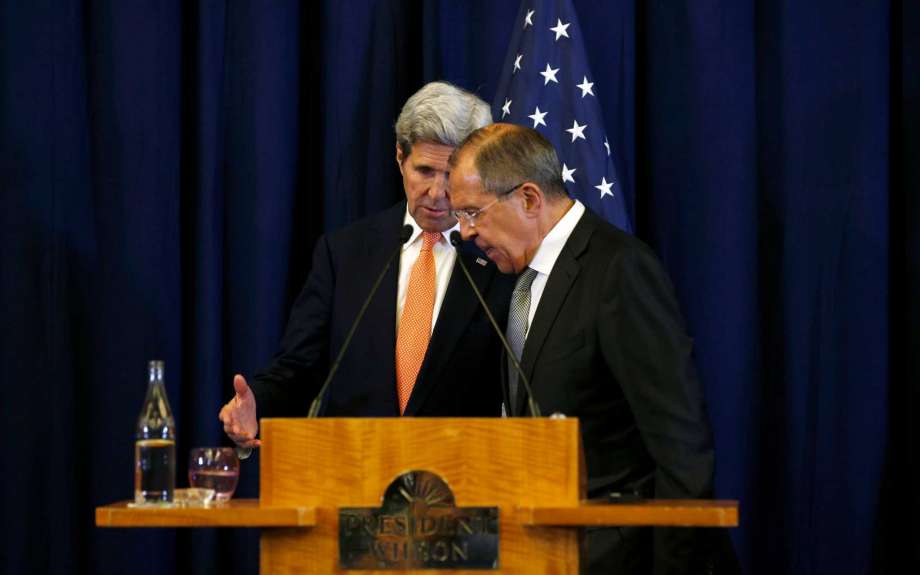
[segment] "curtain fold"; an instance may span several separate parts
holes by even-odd
[[[132,496],[133,430],[144,392],[146,360],[165,359],[167,389],[178,423],[179,485],[183,485],[189,448],[226,442],[216,412],[232,394],[232,374],[250,375],[274,354],[291,302],[306,278],[316,237],[390,205],[401,197],[392,128],[402,102],[426,81],[447,78],[491,101],[518,10],[517,2],[422,0],[355,0],[319,2],[9,2],[0,3],[0,276],[0,379],[4,384],[0,413],[6,443],[0,497],[4,526],[2,573],[253,573],[259,568],[256,530],[117,530],[93,528],[93,507]],[[919,381],[920,179],[916,159],[920,150],[920,12],[911,2],[599,2],[575,1],[611,145],[618,148],[627,200],[638,236],[655,247],[672,278],[692,336],[715,434],[718,497],[741,499],[741,527],[731,534],[746,573],[885,573],[904,558],[918,565],[915,524],[900,523],[905,507],[916,511]],[[238,495],[258,495],[258,455],[245,464]]]

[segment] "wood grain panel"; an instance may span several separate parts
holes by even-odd
[[[537,507],[520,509],[523,522],[528,525],[555,526],[685,526],[712,527],[736,527],[738,523],[738,501],[698,500],[651,500],[628,504],[606,504],[585,502],[577,507],[565,507],[545,508]]]
[[[519,506],[577,507],[582,496],[579,473],[580,443],[577,420],[408,418],[404,419],[267,419],[262,421],[261,500],[263,505],[317,507],[317,526],[308,532],[294,529],[264,530],[262,537],[262,573],[299,574],[338,573],[338,507],[378,507],[386,487],[400,474],[412,470],[426,470],[438,474],[452,489],[458,506],[499,506],[501,541],[499,555],[501,573],[540,573],[577,574],[577,530],[554,527],[525,527]],[[447,571],[443,573],[483,573],[479,571]]]
[[[128,507],[129,502],[125,501],[96,508],[96,526],[101,527],[268,527],[285,526],[308,527],[316,524],[316,514],[314,509],[306,507],[268,508],[260,507],[258,499],[234,499],[224,504],[203,508],[144,508]]]

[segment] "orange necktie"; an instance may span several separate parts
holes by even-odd
[[[396,346],[396,372],[399,404],[401,415],[405,411],[423,361],[431,335],[432,318],[436,292],[435,265],[432,246],[440,241],[441,233],[423,232],[423,245],[411,273],[405,302],[398,330]]]

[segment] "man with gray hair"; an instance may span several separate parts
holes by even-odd
[[[456,146],[474,130],[492,122],[488,105],[476,96],[445,82],[432,82],[408,99],[395,125],[396,139],[395,158],[402,177],[406,201],[318,240],[309,277],[293,308],[280,350],[266,370],[254,376],[251,389],[242,375],[234,376],[235,395],[218,414],[229,437],[241,447],[258,446],[258,417],[302,416],[320,388],[379,272],[402,245],[397,266],[390,267],[358,328],[324,400],[320,414],[330,416],[491,416],[500,414],[501,400],[499,377],[500,345],[462,273],[454,271],[457,256],[464,258],[475,280],[497,312],[506,310],[511,286],[479,252],[453,249],[448,236],[457,226],[447,199],[448,159]]]
[[[493,124],[472,133],[450,158],[450,200],[465,240],[473,240],[503,272],[518,276],[507,319],[507,337],[530,383],[534,401],[547,413],[559,412],[580,419],[589,498],[605,498],[615,493],[645,498],[692,499],[712,497],[714,461],[712,437],[701,385],[692,360],[692,340],[688,337],[670,281],[649,246],[604,221],[566,193],[560,163],[551,144],[538,131],[519,125]],[[734,572],[733,555],[717,556],[713,547],[728,539],[702,530],[674,529],[587,529],[584,573],[685,574],[712,573],[716,567]],[[514,369],[507,369],[507,413],[524,415],[527,395]]]

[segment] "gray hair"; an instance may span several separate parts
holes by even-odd
[[[411,148],[416,142],[424,141],[456,147],[473,131],[492,122],[491,110],[488,104],[473,94],[446,82],[432,82],[427,84],[409,98],[403,107],[395,125],[396,140],[404,156],[411,154]]]
[[[495,195],[524,182],[532,182],[538,185],[548,198],[557,199],[568,196],[562,177],[561,165],[553,145],[538,131],[525,126],[497,123],[472,132],[451,155],[449,162],[451,169],[455,168],[462,154],[473,154],[472,161],[478,173],[483,191]]]

